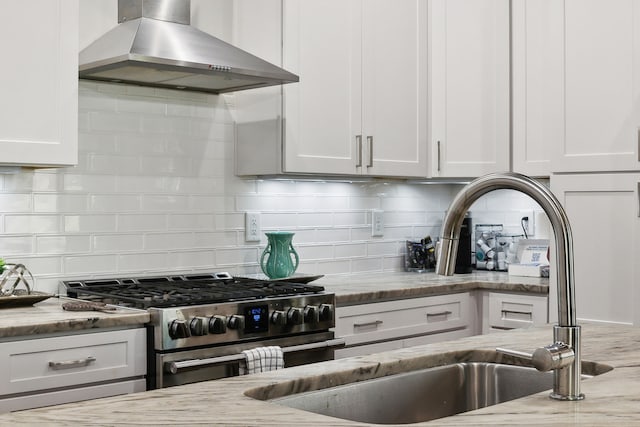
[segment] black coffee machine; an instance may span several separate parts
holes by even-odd
[[[459,241],[455,268],[454,272],[457,274],[466,274],[472,272],[472,228],[471,217],[469,213],[467,213],[462,223]]]

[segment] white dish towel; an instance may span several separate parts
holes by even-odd
[[[284,361],[282,349],[278,346],[269,346],[265,347],[259,347],[249,350],[245,350],[242,352],[244,355],[244,359],[240,364],[239,374],[241,375],[264,372],[280,369],[284,367]]]

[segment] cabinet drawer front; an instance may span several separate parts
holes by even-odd
[[[146,381],[143,379],[134,379],[112,383],[95,385],[76,388],[41,393],[37,393],[4,399],[0,398],[0,413],[62,404],[72,402],[82,401],[104,397],[133,393],[146,391]]]
[[[70,386],[144,375],[146,371],[146,329],[139,329],[83,334],[0,343],[0,361],[5,368],[0,375],[0,395],[5,395]]]
[[[500,293],[491,293],[489,300],[489,327],[499,329],[506,329],[521,328],[534,325],[547,323],[547,297],[504,294]]]
[[[393,339],[410,336],[463,328],[469,324],[470,319],[469,313],[470,295],[466,293],[385,302],[337,308],[336,335],[345,338],[347,345],[368,342]]]

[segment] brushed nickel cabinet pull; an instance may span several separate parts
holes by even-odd
[[[440,312],[432,313],[427,313],[426,315],[427,317],[444,316],[448,316],[452,314],[452,312],[450,311],[444,311]]]
[[[68,369],[87,366],[91,363],[96,361],[95,357],[90,356],[83,359],[64,361],[55,362],[51,361],[49,363],[49,367],[54,370]]]
[[[354,323],[353,326],[355,328],[369,327],[373,326],[377,326],[383,324],[383,321],[379,320],[376,320],[376,321],[361,323]]]
[[[438,139],[437,144],[437,171],[440,172],[441,170],[441,143]]]
[[[362,142],[362,135],[356,135],[356,140],[357,160],[356,167],[362,167],[362,149],[363,151]]]
[[[502,315],[504,316],[510,314],[523,315],[527,315],[530,317],[532,317],[532,312],[519,311],[509,310],[502,310]]]
[[[367,166],[368,167],[373,167],[373,136],[367,136],[367,140],[369,153],[369,160]]]

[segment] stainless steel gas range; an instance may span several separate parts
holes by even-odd
[[[335,325],[335,295],[324,291],[322,286],[305,283],[305,279],[290,279],[274,281],[235,277],[223,272],[194,275],[172,275],[151,277],[64,281],[68,296],[115,305],[145,309],[150,312],[151,322],[148,328],[148,365],[147,388],[153,389],[237,375],[244,359],[243,350],[266,346],[280,346],[283,350],[285,367],[334,359],[334,349],[344,346],[344,340],[336,339],[332,330]]]

